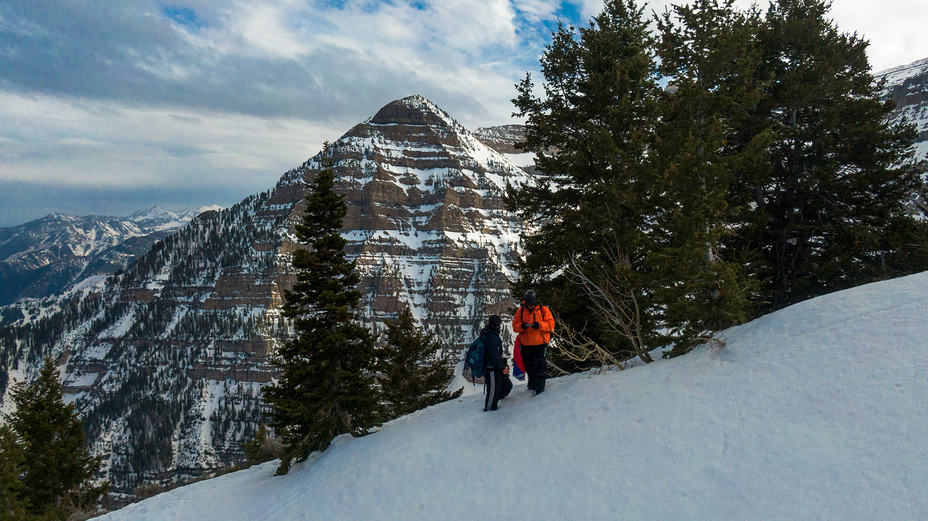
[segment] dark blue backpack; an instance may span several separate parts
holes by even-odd
[[[471,343],[466,352],[464,360],[464,374],[465,378],[470,372],[471,381],[484,376],[485,368],[485,335],[481,334]]]

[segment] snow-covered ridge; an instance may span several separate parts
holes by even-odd
[[[928,272],[872,284],[806,301],[726,332],[723,349],[701,349],[679,358],[598,375],[581,374],[549,380],[546,392],[531,399],[521,383],[495,412],[482,412],[482,395],[471,394],[390,422],[378,432],[362,438],[338,437],[328,450],[294,466],[286,477],[273,476],[276,461],[171,491],[106,515],[103,520],[287,521],[310,518],[336,520],[423,520],[473,518],[677,520],[760,519],[771,520],[928,519],[928,454],[925,450],[928,348],[924,333]]]
[[[131,221],[144,224],[151,228],[159,230],[172,229],[179,228],[197,216],[208,211],[217,211],[222,210],[222,207],[217,205],[207,205],[196,208],[188,208],[175,212],[169,211],[157,206],[152,207],[148,209],[139,211],[128,217]]]
[[[53,213],[42,218],[16,227],[0,229],[0,306],[25,298],[44,298],[65,290],[71,285],[80,284],[84,278],[111,274],[125,267],[137,256],[145,252],[152,244],[184,226],[202,212],[219,209],[217,205],[173,212],[157,207],[138,212],[129,217],[97,216],[81,216]]]
[[[875,79],[885,78],[889,85],[897,85],[903,82],[907,79],[928,72],[928,57],[908,64],[893,67],[878,72],[874,72],[873,75]]]

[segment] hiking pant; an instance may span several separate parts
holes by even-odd
[[[513,388],[513,384],[509,376],[502,373],[502,371],[487,367],[485,370],[485,390],[486,394],[485,405],[485,410],[496,410],[498,406],[498,401],[509,395]]]
[[[499,400],[502,396],[502,380],[504,376],[501,371],[487,366],[485,369],[485,392],[486,394],[484,411],[491,410],[497,410]]]
[[[522,345],[521,348],[522,359],[528,379],[527,389],[540,393],[544,391],[546,377],[547,367],[545,355],[547,345],[543,344],[534,346]]]

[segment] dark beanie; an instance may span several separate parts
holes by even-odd
[[[529,290],[525,293],[524,300],[525,305],[530,306],[534,306],[538,304],[538,300],[536,292],[533,290]]]
[[[493,314],[489,318],[488,323],[490,326],[499,328],[501,326],[502,322],[501,317],[498,315]]]

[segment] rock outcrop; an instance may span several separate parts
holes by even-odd
[[[918,165],[923,172],[928,172],[928,58],[908,64],[892,68],[875,74],[877,81],[885,80],[884,94],[895,103],[896,107],[889,121],[896,122],[904,121],[915,125],[918,134],[914,145],[909,156],[909,161],[913,164]]]

